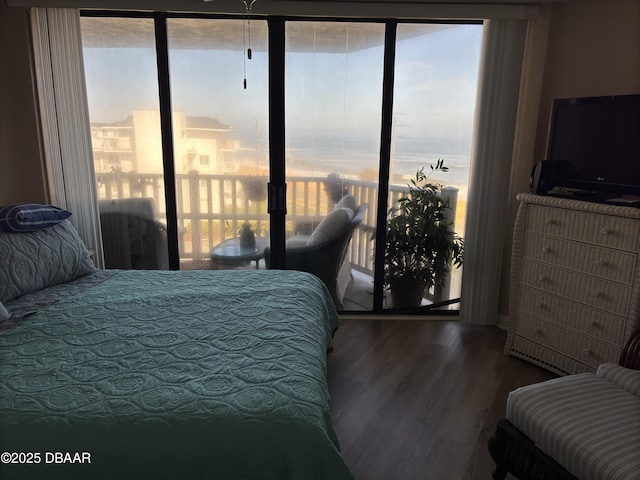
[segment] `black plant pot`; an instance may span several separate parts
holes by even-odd
[[[408,278],[398,278],[390,280],[391,295],[393,306],[393,308],[407,308],[420,306],[422,301],[425,287],[419,282],[414,279]]]
[[[248,224],[244,224],[240,233],[239,238],[239,244],[241,248],[249,249],[256,247],[256,242],[254,233]]]

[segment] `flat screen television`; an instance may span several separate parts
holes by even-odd
[[[640,94],[628,95],[607,96],[565,99],[555,99],[553,103],[547,147],[547,161],[552,162],[550,170],[552,178],[551,185],[603,196],[609,194],[613,196],[624,194],[640,195]]]

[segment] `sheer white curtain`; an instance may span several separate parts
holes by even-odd
[[[80,29],[79,10],[73,9],[32,8],[31,19],[41,119],[47,165],[53,199],[57,205],[72,212],[70,219],[88,248],[94,251],[94,261],[98,267],[103,267],[103,258],[90,129],[84,74]]]
[[[497,324],[501,271],[505,233],[507,223],[510,173],[513,159],[514,138],[527,28],[527,22],[523,20],[490,20],[485,23],[481,67],[476,114],[476,131],[473,149],[468,198],[463,282],[462,286],[460,319],[467,324]]]

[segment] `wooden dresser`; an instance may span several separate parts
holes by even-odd
[[[600,363],[617,362],[624,343],[634,329],[639,327],[640,276],[638,267],[640,258],[640,209],[528,194],[519,194],[520,205],[514,230],[510,288],[509,324],[505,353],[525,359],[560,374],[568,374],[594,371]]]

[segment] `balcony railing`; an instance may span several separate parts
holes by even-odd
[[[236,175],[203,174],[194,171],[187,174],[176,174],[177,215],[179,236],[179,253],[181,262],[202,261],[210,258],[210,250],[225,239],[236,236],[241,225],[248,221],[258,233],[267,234],[269,229],[269,216],[267,212],[267,177]],[[345,178],[345,185],[358,204],[368,204],[363,220],[353,235],[347,256],[352,268],[373,277],[373,236],[376,228],[378,183]],[[287,236],[294,234],[295,225],[301,222],[318,222],[333,208],[323,190],[324,177],[287,176],[287,213],[286,222]],[[138,197],[153,198],[158,209],[158,218],[162,220],[165,216],[164,180],[162,174],[114,173],[98,173],[99,200]],[[389,205],[409,190],[407,186],[389,185]],[[448,187],[442,190],[450,199],[452,223],[455,219],[457,188]]]

